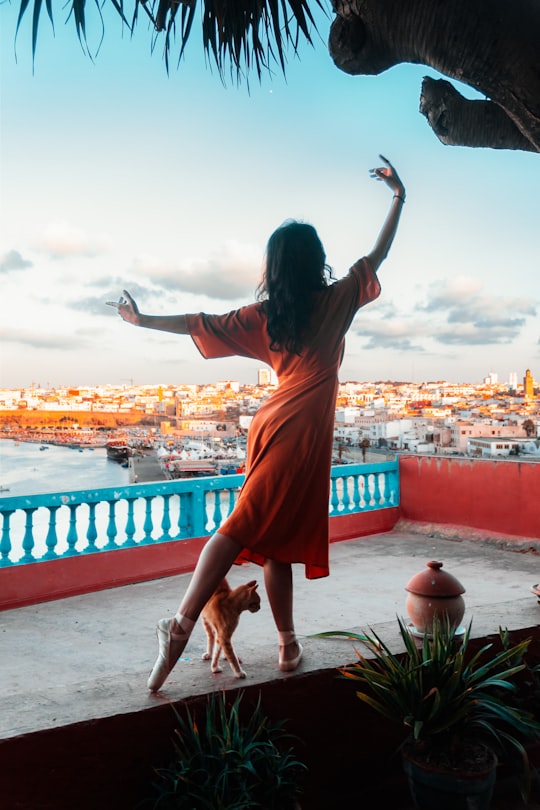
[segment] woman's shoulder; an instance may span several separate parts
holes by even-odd
[[[248,324],[257,324],[266,319],[265,309],[262,302],[253,302],[255,303],[248,304],[239,308],[236,312],[237,317],[245,323]]]
[[[338,307],[342,306],[348,307],[351,301],[357,308],[377,298],[380,293],[381,288],[376,274],[367,258],[363,257],[355,262],[345,275],[327,288],[327,302],[333,306]]]
[[[357,259],[349,269],[347,274],[345,278],[352,275],[365,277],[366,276],[370,277],[376,274],[368,258],[368,257],[364,256],[364,257]]]
[[[236,330],[240,329],[250,331],[260,328],[266,321],[266,316],[263,309],[259,303],[255,302],[250,304],[245,305],[221,315],[204,315],[203,317],[208,321],[220,326],[226,330]]]
[[[344,275],[336,280],[325,289],[334,293],[338,291],[341,287],[353,284],[357,284],[367,280],[371,280],[375,275],[369,261],[365,256],[355,261]]]

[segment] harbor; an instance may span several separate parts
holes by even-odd
[[[2,458],[2,479],[0,483],[0,493],[24,494],[23,489],[14,491],[10,478],[13,473],[23,482],[26,476],[26,493],[31,494],[50,491],[51,486],[56,489],[86,487],[85,478],[103,480],[103,470],[90,465],[93,476],[83,474],[88,467],[89,451],[96,451],[96,460],[105,458],[110,464],[105,468],[110,472],[117,468],[128,472],[118,475],[123,483],[144,483],[181,478],[222,475],[244,472],[245,450],[241,440],[217,440],[205,442],[189,436],[181,439],[174,439],[147,429],[95,430],[70,430],[54,428],[35,430],[10,430],[0,432],[0,454]],[[80,472],[72,476],[75,461],[73,450],[80,453]],[[63,484],[63,470],[66,466],[70,473],[67,477],[68,487]],[[43,451],[52,450],[52,457]],[[114,473],[104,478],[115,478]]]
[[[245,441],[243,437],[213,443],[200,441],[189,437],[176,441],[162,435],[142,430],[123,430],[114,432],[106,431],[85,432],[81,440],[80,431],[23,431],[12,431],[0,434],[0,454],[1,460],[0,495],[35,494],[58,490],[87,489],[98,480],[101,487],[169,480],[180,478],[236,474],[245,472]],[[373,463],[393,456],[369,447],[367,453],[356,447],[342,447],[336,446],[334,463]],[[116,445],[126,449],[120,454],[109,451]]]
[[[77,448],[94,447],[92,448],[105,447],[108,440],[109,431],[89,429],[82,429],[48,428],[44,427],[33,429],[5,429],[0,431],[0,439],[10,440],[16,443],[23,443],[38,444],[45,447],[54,446]]]
[[[150,453],[139,454],[131,456],[128,463],[129,479],[129,483],[146,483],[168,479],[155,452],[148,452]]]

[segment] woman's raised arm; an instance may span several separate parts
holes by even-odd
[[[384,182],[393,192],[391,206],[374,246],[366,257],[375,271],[387,256],[396,233],[405,199],[405,187],[394,167],[384,156],[380,155],[386,166],[369,170],[373,178]]]

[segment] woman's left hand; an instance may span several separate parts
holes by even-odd
[[[130,294],[124,289],[123,293],[118,302],[118,312],[124,321],[128,322],[134,325],[141,325],[141,316],[137,304]]]
[[[405,198],[405,187],[393,165],[382,155],[378,155],[386,165],[383,167],[375,168],[370,170],[370,176],[374,179],[384,182],[394,193],[394,194]]]

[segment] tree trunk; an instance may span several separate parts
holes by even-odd
[[[337,16],[330,29],[329,51],[337,67],[352,75],[375,75],[403,62],[426,65],[449,77],[469,85],[484,95],[489,102],[469,102],[456,91],[449,93],[447,84],[434,86],[424,80],[421,109],[438,136],[446,143],[540,151],[540,3],[535,0],[387,0],[333,0]]]
[[[445,80],[435,80],[425,76],[423,81],[420,102],[420,112],[424,114],[434,132],[442,143],[449,145],[457,145],[473,147],[489,147],[497,149],[510,149],[537,152],[535,146],[523,135],[501,107],[492,101],[469,100],[460,95],[450,83]]]

